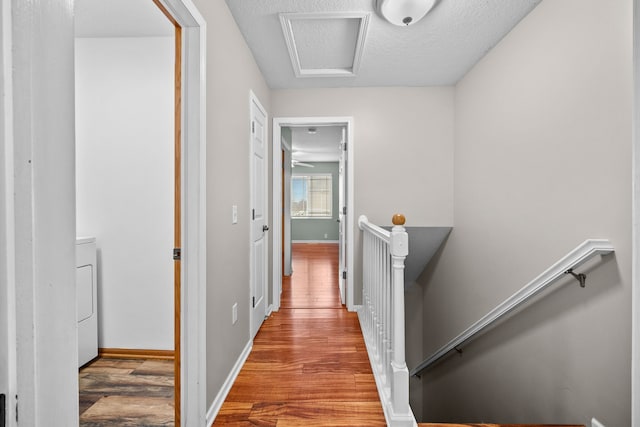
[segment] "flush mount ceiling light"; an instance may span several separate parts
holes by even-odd
[[[376,4],[376,8],[379,14],[392,24],[399,26],[408,26],[414,24],[424,17],[433,7],[437,0],[375,0]]]

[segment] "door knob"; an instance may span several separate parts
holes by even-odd
[[[262,227],[263,232],[266,231],[270,230],[268,229],[270,228],[266,225],[263,225],[263,229]]]

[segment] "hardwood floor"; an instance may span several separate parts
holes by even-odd
[[[420,423],[419,426],[422,427],[584,427],[584,425],[567,425],[545,424],[491,424],[481,423],[475,424],[439,423]]]
[[[293,244],[293,275],[284,281],[280,311],[272,314],[265,322],[255,339],[252,351],[215,420],[214,425],[261,426],[385,426],[385,420],[356,314],[347,312],[340,302],[338,286],[338,249],[336,244]]]
[[[342,309],[338,285],[338,244],[313,244],[293,243],[292,248],[292,263],[293,275],[283,278],[283,287],[281,299],[281,309],[302,308],[323,308]]]
[[[80,426],[85,427],[174,426],[174,369],[172,360],[152,360],[99,358],[81,369],[79,374],[80,400]]]

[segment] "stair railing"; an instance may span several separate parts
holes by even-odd
[[[573,270],[593,257],[599,255],[605,255],[615,251],[614,247],[608,240],[600,239],[590,239],[585,241],[562,258],[514,294],[501,303],[488,313],[424,360],[410,372],[412,376],[418,376],[421,372],[434,364],[454,350],[461,352],[460,347],[469,342],[491,327],[502,318],[516,309],[531,301],[531,299],[566,275],[571,275],[578,281],[581,287],[585,287],[586,275],[582,273],[577,273]]]
[[[363,297],[362,306],[358,312],[359,319],[387,423],[391,427],[418,426],[409,404],[409,374],[405,359],[404,269],[405,258],[408,254],[408,235],[404,227],[405,219],[403,215],[398,214],[393,217],[393,228],[389,231],[369,222],[366,216],[360,216],[358,222],[359,227],[363,232]]]

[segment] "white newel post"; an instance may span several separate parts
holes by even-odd
[[[409,379],[408,370],[405,359],[404,279],[404,265],[405,259],[408,254],[408,235],[404,227],[405,217],[401,214],[395,214],[392,221],[394,226],[391,231],[391,238],[390,247],[392,262],[392,298],[393,334],[392,338],[393,348],[393,354],[391,363],[393,375],[391,388],[392,392],[391,400],[392,412],[395,416],[401,419],[406,416],[408,425],[413,425],[413,416],[409,406]]]

